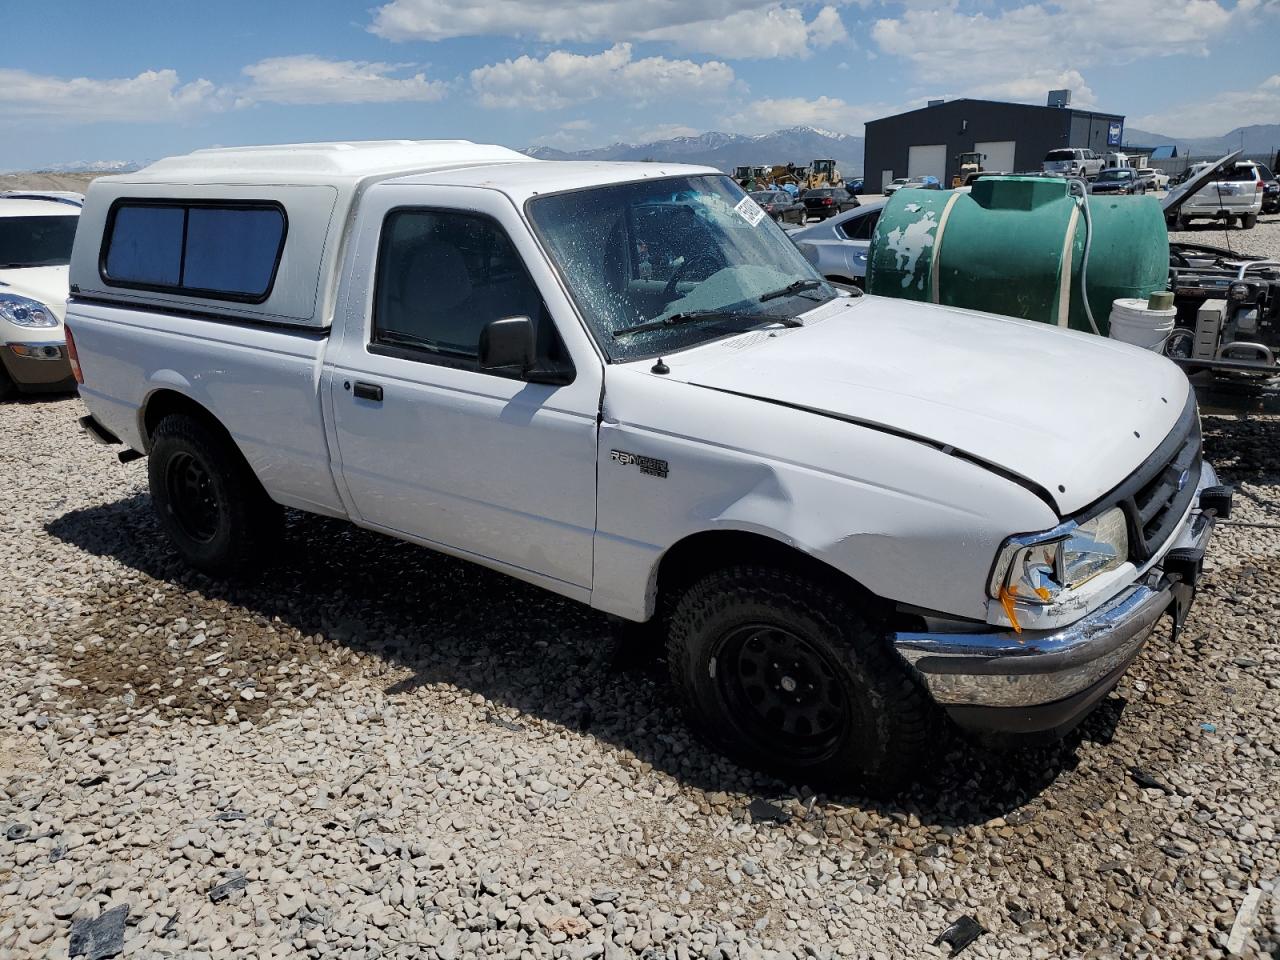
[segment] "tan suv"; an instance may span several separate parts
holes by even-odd
[[[0,192],[0,401],[19,392],[73,391],[75,386],[66,350],[63,319],[68,293],[68,267],[81,206],[75,195],[47,192]]]

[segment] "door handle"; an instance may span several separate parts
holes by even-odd
[[[381,403],[383,399],[383,390],[382,386],[364,382],[356,381],[354,385],[354,396],[359,399],[363,399]]]

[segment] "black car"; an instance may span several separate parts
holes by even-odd
[[[807,216],[824,219],[859,206],[858,199],[843,188],[827,188],[810,189],[804,193],[802,202]]]
[[[1138,177],[1136,171],[1130,168],[1109,168],[1101,170],[1090,186],[1089,192],[1093,194],[1145,194],[1148,189],[1147,183],[1142,179]]]
[[[776,221],[803,224],[806,219],[806,210],[804,204],[792,197],[786,190],[760,191],[752,192],[750,196],[766,213]]]
[[[1264,190],[1261,212],[1268,214],[1280,212],[1280,182],[1268,166],[1258,162],[1257,166],[1263,180]]]

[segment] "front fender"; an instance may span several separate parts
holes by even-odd
[[[1058,517],[1032,492],[975,464],[916,441],[802,411],[668,381],[661,384],[662,400],[650,396],[649,377],[618,377],[627,386],[611,387],[601,429],[593,606],[639,621],[652,615],[658,565],[669,548],[698,532],[722,530],[756,533],[793,547],[827,564],[884,599],[974,619],[986,619],[986,583],[998,545],[1014,531],[1052,528]],[[665,462],[665,476],[644,472],[626,458],[614,459],[612,450]]]

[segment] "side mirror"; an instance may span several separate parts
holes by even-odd
[[[572,365],[567,363],[540,367],[536,365],[536,341],[533,322],[527,316],[516,316],[490,321],[481,332],[478,345],[478,363],[481,370],[511,374],[528,382],[552,385],[566,385],[573,382],[575,375]]]
[[[535,335],[532,321],[523,315],[490,321],[481,332],[478,345],[478,358],[480,369],[510,371],[522,376],[533,364],[535,355]]]

